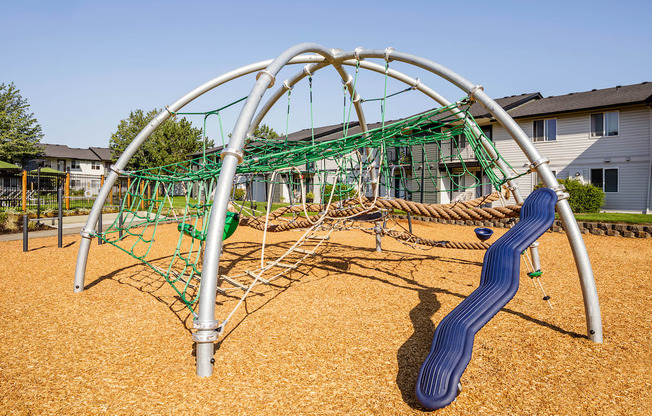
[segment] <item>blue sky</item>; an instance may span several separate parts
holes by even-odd
[[[275,56],[292,45],[303,42],[316,42],[330,48],[353,49],[358,46],[381,49],[388,47],[426,57],[446,66],[483,87],[492,98],[538,91],[545,96],[652,81],[652,32],[649,28],[652,5],[650,1],[475,1],[346,1],[298,2],[281,0],[269,1],[62,1],[1,0],[0,35],[3,41],[0,63],[0,82],[14,82],[31,104],[31,110],[43,128],[45,143],[66,144],[73,147],[106,146],[120,121],[136,108],[148,110],[169,104],[193,88],[231,69]],[[314,76],[314,124],[340,123],[344,117],[341,86],[332,74]],[[290,120],[286,120],[287,101],[282,101],[266,122],[280,132],[310,127],[308,88],[304,85],[293,90]],[[192,111],[209,111],[246,95],[253,84],[250,77],[223,88],[188,107]],[[387,104],[388,117],[398,117],[435,106],[410,92]],[[384,77],[361,73],[359,86],[364,99],[383,96]],[[426,81],[451,100],[461,98],[460,91],[435,79]],[[223,129],[229,131],[238,112],[237,108],[223,114]],[[369,103],[369,120],[379,120],[381,111]],[[217,140],[218,122],[210,121],[207,134]],[[411,76],[424,75],[408,68],[400,67]],[[402,88],[399,84],[388,84],[389,93]],[[193,122],[201,127],[201,119],[193,118]],[[301,69],[293,68],[288,75]]]

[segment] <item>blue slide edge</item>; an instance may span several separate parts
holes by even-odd
[[[438,409],[449,405],[457,395],[457,386],[464,371],[470,362],[475,334],[512,299],[518,290],[520,269],[520,254],[552,226],[555,218],[555,205],[558,199],[556,193],[548,188],[540,188],[529,195],[521,209],[519,222],[491,245],[485,254],[479,287],[475,290],[444,318],[436,328],[430,352],[420,369],[416,386],[416,396],[421,405],[429,409]]]

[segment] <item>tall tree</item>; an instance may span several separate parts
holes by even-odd
[[[21,96],[20,91],[13,83],[8,84],[0,83],[0,160],[8,161],[14,163],[22,163],[41,154],[43,150],[38,144],[43,136],[41,127],[34,117],[34,114],[29,112],[29,105],[26,99]]]
[[[154,132],[143,144],[129,162],[126,168],[128,170],[136,170],[172,164],[185,160],[189,154],[200,151],[204,143],[201,129],[194,128],[188,120],[184,118],[180,119],[170,118],[157,128]],[[111,135],[110,142],[110,148],[112,152],[112,158],[115,162],[137,135],[161,110],[155,109],[145,114],[143,110],[138,109],[131,112],[128,118],[120,121],[116,132]],[[210,140],[205,144],[209,147],[213,145],[214,141]]]

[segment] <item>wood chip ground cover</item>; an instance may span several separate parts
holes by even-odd
[[[73,294],[72,286],[79,236],[64,237],[64,249],[56,249],[56,237],[30,240],[31,252],[22,253],[22,241],[0,242],[0,415],[80,414],[351,415],[404,415],[425,413],[415,401],[414,386],[418,369],[427,352],[437,323],[478,285],[484,252],[442,249],[420,250],[384,237],[382,254],[374,251],[374,237],[359,230],[336,231],[315,256],[271,286],[263,286],[232,319],[215,355],[215,369],[211,378],[196,378],[191,333],[192,317],[166,282],[148,268],[110,245],[91,245],[84,293]],[[540,240],[544,271],[543,282],[555,309],[550,309],[522,266],[521,286],[515,298],[477,335],[471,363],[462,377],[463,391],[452,405],[435,413],[441,415],[647,415],[652,407],[652,356],[650,344],[652,289],[652,240],[584,235],[594,269],[601,303],[605,342],[601,346],[587,340],[579,280],[565,234],[547,233]],[[262,233],[242,226],[226,243],[223,267],[235,270],[257,262]],[[432,239],[474,241],[473,227],[415,223],[415,233]],[[164,242],[176,242],[178,232],[173,224],[160,227],[152,256],[165,257],[171,254]],[[296,231],[268,235],[271,256],[277,255],[299,238]],[[218,317],[225,317],[237,300],[228,296],[217,303]],[[496,237],[506,231],[495,229]]]

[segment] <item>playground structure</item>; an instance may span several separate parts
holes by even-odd
[[[257,284],[267,284],[316,252],[333,230],[346,225],[346,220],[393,209],[421,215],[471,219],[517,216],[521,206],[481,207],[496,201],[506,202],[500,192],[508,187],[518,205],[524,201],[513,180],[518,174],[503,160],[469,114],[468,108],[477,101],[512,135],[530,161],[530,171],[536,171],[548,190],[542,193],[555,196],[556,207],[567,233],[574,254],[584,298],[588,337],[595,342],[603,342],[599,308],[593,275],[584,243],[563,191],[541,155],[516,123],[479,87],[434,62],[388,48],[384,50],[357,49],[353,51],[330,50],[314,44],[301,44],[289,49],[273,60],[256,63],[230,72],[201,85],[165,109],[134,140],[119,159],[101,189],[82,235],[75,276],[75,292],[83,291],[90,238],[97,236],[140,259],[168,280],[195,315],[193,340],[197,343],[197,375],[206,377],[212,373],[214,345],[231,316],[218,322],[215,316],[216,293],[228,290],[242,292],[241,303]],[[256,82],[245,101],[228,142],[221,147],[220,160],[210,153],[184,163],[138,172],[123,172],[124,167],[143,142],[167,118],[184,114],[179,110],[196,98],[225,82],[256,72]],[[313,125],[309,136],[296,140],[286,132],[285,136],[271,140],[252,137],[255,129],[284,94],[289,98],[292,88],[299,82],[330,66],[340,75],[350,102],[339,138],[316,138]],[[386,121],[384,111],[375,126],[367,124],[356,82],[360,69],[376,72],[399,81],[435,100],[442,107],[394,122]],[[264,236],[260,268],[227,275],[220,274],[219,260],[223,242],[239,222],[268,232],[304,229],[296,243],[281,257],[265,262]],[[132,178],[120,220],[99,235],[95,228],[102,204],[120,173]],[[402,62],[439,76],[459,87],[467,97],[452,103],[420,81],[389,67],[392,61]],[[179,240],[171,261],[164,265],[147,259],[159,222],[172,221],[179,223]],[[452,189],[460,190],[469,172],[460,156],[460,141],[468,142],[483,170],[470,188],[492,187],[495,192],[465,201],[467,192],[453,196]],[[379,217],[374,217],[377,236],[384,234],[414,244],[459,248],[487,249],[488,243],[437,242],[402,231],[381,229]],[[288,79],[260,106],[265,90],[272,88],[282,67],[305,63],[303,70]],[[537,233],[531,232],[533,239],[515,254],[517,266],[520,252],[530,246],[535,272],[541,269],[536,244]],[[273,203],[279,188],[283,188],[291,205],[273,209]],[[410,201],[409,194],[437,195],[437,204]],[[255,215],[256,193],[266,195],[265,215]],[[175,207],[174,197],[180,187],[186,199],[183,208]],[[447,168],[456,157],[462,166],[461,172]],[[380,100],[383,108],[391,95],[386,90]],[[448,151],[443,143],[455,144],[456,152]],[[442,407],[425,399],[421,403],[429,407]],[[242,202],[235,197],[239,188],[243,191]],[[374,64],[370,59],[381,59],[385,65]],[[356,68],[354,77],[344,67]],[[357,122],[349,121],[354,108]],[[305,200],[313,192],[313,204]]]

